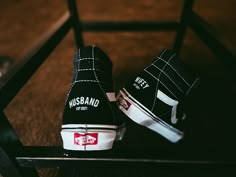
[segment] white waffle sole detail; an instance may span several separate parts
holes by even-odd
[[[61,134],[63,142],[63,148],[67,150],[80,151],[93,151],[108,150],[112,148],[113,147],[113,143],[118,140],[122,140],[123,137],[125,132],[125,126],[120,127],[109,125],[98,125],[72,124],[68,124],[66,125],[62,125],[62,129]]]

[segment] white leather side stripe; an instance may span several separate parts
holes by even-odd
[[[157,98],[159,99],[163,102],[170,106],[174,106],[178,104],[178,101],[171,98],[167,95],[161,91],[159,90],[158,89]]]
[[[170,106],[172,106],[171,118],[171,122],[174,124],[176,124],[178,120],[176,117],[177,110],[177,106],[179,102],[178,101],[171,98],[167,95],[161,91],[159,90],[158,89],[157,98],[159,99],[166,104]]]
[[[132,120],[137,123],[146,127],[158,133],[166,138],[172,142],[176,142],[180,140],[183,136],[183,132],[177,129],[164,121],[160,118],[154,115],[153,117],[148,111],[147,111],[141,107],[140,108],[141,103],[135,101],[129,97],[128,98],[129,92],[123,89],[119,91],[118,97],[118,101],[121,102],[125,102],[129,103],[129,107],[125,107],[121,104],[119,104],[119,109],[127,116]]]

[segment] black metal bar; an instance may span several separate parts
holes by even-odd
[[[27,146],[29,147],[24,147],[18,150],[16,157],[17,161],[23,166],[44,166],[49,167],[74,165],[82,162],[85,163],[96,163],[101,162],[106,163],[106,162],[113,166],[117,165],[119,163],[120,166],[125,166],[128,164],[140,164],[144,163],[149,164],[171,164],[184,165],[188,164],[197,165],[207,165],[211,164],[226,165],[236,165],[236,160],[230,156],[225,156],[223,159],[221,156],[215,157],[205,156],[204,154],[200,157],[193,154],[189,157],[184,156],[186,155],[181,155],[181,151],[178,156],[173,156],[167,153],[164,155],[161,153],[152,154],[152,156],[148,156],[148,154],[133,155],[138,152],[136,152],[132,155],[129,150],[123,149],[119,151],[115,151],[111,150],[109,151],[93,152],[77,152],[72,155],[64,150],[60,147],[50,146],[52,147],[47,147]]]
[[[85,166],[93,164],[94,165],[98,164],[98,166],[101,165],[115,167],[119,166],[120,167],[125,167],[129,166],[132,167],[136,167],[140,165],[143,167],[147,167],[148,166],[157,164],[162,165],[177,165],[181,166],[190,165],[222,165],[222,166],[226,165],[231,166],[229,165],[234,165],[235,168],[236,166],[236,162],[223,161],[211,160],[189,160],[167,159],[151,159],[139,158],[141,159],[135,158],[104,158],[99,158],[95,157],[91,158],[75,157],[55,157],[50,156],[46,157],[16,157],[17,161],[24,167],[56,167],[60,166],[61,167],[65,166],[76,167],[77,165],[81,165],[82,162]]]
[[[68,6],[71,17],[73,22],[72,22],[73,24],[72,25],[75,37],[75,41],[76,41],[77,48],[84,46],[84,42],[82,34],[82,26],[80,20],[78,11],[76,1],[74,0],[68,0],[67,3],[68,1]]]
[[[38,175],[35,169],[33,168],[27,169],[19,166],[12,152],[16,151],[16,149],[22,147],[22,144],[19,138],[14,130],[8,121],[7,118],[3,112],[0,112],[0,174],[1,172],[4,177],[10,176],[17,176],[15,177],[21,176],[20,173],[24,176],[38,177]]]
[[[92,152],[78,152],[71,155],[66,152],[60,147],[25,147],[16,153],[16,159],[21,166],[26,167],[35,167],[42,168],[61,167],[65,170],[68,168],[76,168],[80,173],[87,170],[91,170],[100,171],[102,177],[103,170],[109,168],[113,171],[121,171],[123,175],[126,173],[127,169],[133,171],[138,174],[140,172],[146,172],[151,174],[157,170],[157,168],[159,172],[166,172],[167,169],[170,174],[184,173],[189,174],[193,172],[202,176],[209,176],[209,174],[218,174],[235,173],[236,161],[232,158],[227,159],[227,157],[224,159],[211,159],[203,155],[203,156],[199,158],[195,157],[194,158],[190,157],[187,158],[181,155],[181,152],[177,157],[167,154],[168,158],[160,157],[156,155],[152,156],[152,158],[148,157],[145,158],[148,154],[139,155],[131,153],[129,150],[114,151]],[[194,157],[194,152],[190,154]],[[163,152],[159,154],[163,156]]]
[[[192,12],[192,8],[193,6],[194,0],[185,0],[184,2],[182,11],[180,19],[180,24],[176,34],[176,38],[174,44],[173,50],[175,51],[178,56],[183,45],[183,42],[186,31],[188,24],[190,18],[189,18]]]
[[[12,161],[7,154],[1,147],[0,145],[0,174],[4,176],[5,177],[23,177],[16,166],[12,163]]]
[[[96,176],[105,177],[112,177],[110,176],[117,177],[126,176],[145,177],[143,176],[154,177],[160,176],[169,177],[181,177],[185,176],[196,177],[202,176],[207,177],[212,176],[216,177],[229,176],[235,176],[235,172],[233,168],[229,168],[225,167],[218,168],[218,166],[203,166],[199,165],[198,167],[189,165],[185,166],[172,165],[166,166],[160,166],[159,164],[154,166],[153,165],[147,166],[144,163],[144,166],[140,165],[130,168],[130,166],[125,167],[123,166],[121,167],[117,166],[113,168],[110,168],[110,166],[105,166],[105,165],[102,167],[94,165],[95,166],[79,166],[76,168],[67,168],[63,169],[64,173],[62,172],[63,177],[68,175],[69,174],[74,174],[71,176],[76,177],[87,176],[92,177]]]
[[[132,22],[124,22],[120,21],[114,22],[109,21],[105,22],[97,21],[99,22],[92,21],[94,22],[83,22],[81,23],[83,31],[104,31],[109,32],[120,31],[118,32],[127,31],[154,31],[161,30],[170,31],[175,30],[178,28],[178,24],[179,23],[170,21],[171,22],[146,22],[142,21]]]
[[[234,51],[232,46],[229,41],[228,41],[224,38],[223,38],[222,34],[217,33],[217,31],[211,26],[207,23],[200,16],[193,12],[191,16],[190,15],[191,21],[190,19],[189,24],[191,28],[196,34],[212,51],[221,61],[224,64],[228,67],[236,74],[236,54]]]
[[[12,68],[11,67],[11,72],[10,72],[1,79],[1,82],[2,88],[0,88],[0,110],[3,110],[7,105],[14,97],[22,87],[28,80],[32,75],[45,60],[48,56],[63,38],[67,33],[71,27],[72,23],[72,21],[69,15],[65,14],[62,18],[49,29],[45,36],[41,37],[39,42],[38,40],[35,47],[20,59],[19,58],[20,63],[19,63]]]
[[[0,145],[3,146],[5,145],[7,149],[7,145],[9,147],[18,147],[22,145],[19,138],[16,133],[15,131],[9,122],[7,118],[3,112],[0,112]]]

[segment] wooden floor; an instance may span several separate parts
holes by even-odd
[[[75,46],[73,33],[71,31],[62,42],[49,57],[47,61],[45,62],[4,111],[21,139],[24,145],[61,145],[60,130],[64,101],[71,82],[73,57],[76,49]],[[227,67],[223,66],[218,59],[196,36],[189,28],[181,54],[181,58],[188,67],[198,74],[201,80],[199,87],[193,95],[188,98],[187,110],[190,115],[191,120],[187,129],[188,132],[196,137],[199,127],[205,136],[201,138],[197,137],[196,140],[200,143],[208,141],[216,142],[220,146],[225,146],[223,139],[232,133],[235,115],[234,111],[236,95],[236,86],[235,79],[231,74]],[[0,26],[1,31],[0,38],[0,55],[4,55],[8,56],[13,60],[13,64],[17,64],[22,56],[33,48],[38,42],[43,34],[47,32],[47,28],[61,16],[66,10],[66,1],[62,0],[53,1],[43,0],[32,1],[28,0],[21,1],[13,0],[2,0],[0,4],[1,15]],[[142,70],[163,49],[168,48],[172,48],[175,37],[175,32],[156,32],[151,32],[84,32],[83,36],[85,41],[86,45],[96,45],[103,49],[111,58],[113,62],[113,72],[114,84],[117,91],[120,88],[138,72]],[[91,0],[78,0],[78,7],[80,18],[85,21],[136,21],[140,20],[147,21],[160,21],[179,20],[182,5],[183,1],[177,0],[170,1],[152,0],[141,1]],[[230,43],[231,48],[236,50],[236,38],[235,27],[236,15],[235,11],[236,7],[236,1],[232,0],[226,0],[223,7],[221,1],[209,0],[207,2],[203,0],[196,1],[194,9],[219,31]],[[223,134],[219,132],[219,124],[221,124],[223,130],[225,130]],[[50,176],[54,176],[55,172],[49,172],[45,173]],[[215,124],[210,124],[210,122],[215,122]],[[212,140],[210,136],[215,136]],[[209,124],[211,127],[209,131]]]

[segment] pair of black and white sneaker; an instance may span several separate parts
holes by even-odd
[[[61,133],[63,144],[63,148],[67,150],[84,151],[92,151],[107,150],[113,148],[113,143],[117,140],[122,140],[126,129],[125,122],[119,114],[122,112],[135,122],[156,132],[172,142],[177,142],[182,139],[184,134],[183,129],[183,122],[185,118],[185,114],[182,110],[181,105],[185,97],[199,80],[191,74],[190,74],[173,52],[169,50],[165,50],[149,65],[141,72],[129,83],[119,91],[118,95],[116,96],[113,89],[112,72],[112,63],[110,59],[100,48],[92,46],[87,46],[79,49],[74,59],[74,71],[72,84],[66,99]]]

